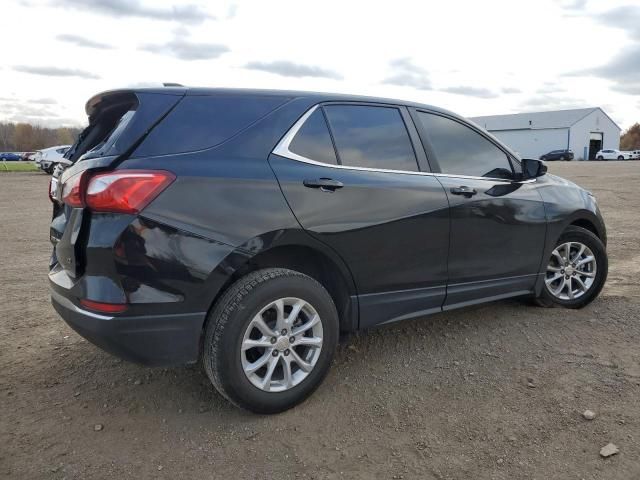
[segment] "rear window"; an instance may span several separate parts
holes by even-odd
[[[212,96],[186,96],[178,104],[160,124],[154,128],[136,152],[136,156],[149,156],[190,152],[213,147],[227,140],[281,105],[288,99],[284,97],[252,95],[216,95]]]
[[[81,132],[73,146],[65,151],[65,157],[74,161],[86,153],[85,158],[92,158],[104,155],[109,150],[114,147],[120,135],[135,113],[139,105],[134,94],[116,95],[112,102],[108,100],[109,104],[100,109],[90,120],[89,126]]]

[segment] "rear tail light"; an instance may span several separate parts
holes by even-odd
[[[86,206],[94,211],[136,214],[140,211],[162,192],[165,188],[175,180],[175,176],[171,172],[161,171],[119,171],[95,175],[89,180],[85,196]]]
[[[103,313],[121,313],[127,309],[127,304],[119,304],[99,302],[86,299],[81,299],[80,304],[86,308],[95,311]]]
[[[135,214],[141,211],[169,185],[175,180],[175,175],[166,171],[121,170],[90,176],[86,171],[69,178],[62,187],[62,198],[65,203],[73,207],[87,207],[93,211],[117,213]]]
[[[61,197],[63,202],[72,207],[84,207],[83,196],[83,192],[86,181],[86,170],[73,176],[66,180],[62,187]]]

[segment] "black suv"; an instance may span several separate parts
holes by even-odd
[[[566,149],[561,150],[554,150],[540,156],[540,160],[549,161],[553,161],[557,160],[564,161],[564,160],[569,161],[574,159],[574,155],[572,150]]]
[[[583,307],[598,295],[607,277],[606,231],[594,197],[580,187],[548,173],[540,160],[522,160],[487,132],[451,112],[425,105],[377,98],[284,91],[174,88],[109,91],[90,98],[86,108],[90,124],[67,154],[73,165],[52,178],[50,193],[54,206],[50,235],[54,246],[49,275],[53,306],[77,332],[109,352],[146,365],[168,365],[202,361],[213,384],[230,402],[256,412],[273,413],[292,407],[318,387],[329,368],[340,334],[492,300],[527,295],[543,306]]]

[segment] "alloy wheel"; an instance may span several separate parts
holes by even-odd
[[[566,242],[556,247],[553,251],[547,268],[545,281],[546,287],[551,295],[561,300],[573,300],[579,298],[589,290],[595,281],[597,270],[597,264],[595,256],[590,248],[580,242]]]
[[[288,390],[299,384],[311,373],[319,358],[323,341],[323,330],[321,318],[313,306],[301,298],[289,297],[275,300],[264,307],[253,318],[247,327],[242,340],[241,353],[242,368],[249,381],[256,387],[266,392],[280,392]]]

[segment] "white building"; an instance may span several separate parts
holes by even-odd
[[[601,149],[619,149],[621,128],[599,107],[556,111],[474,117],[470,119],[490,132],[523,157],[530,158],[536,158],[553,150],[570,149],[574,152],[575,159],[594,159],[597,151]]]

